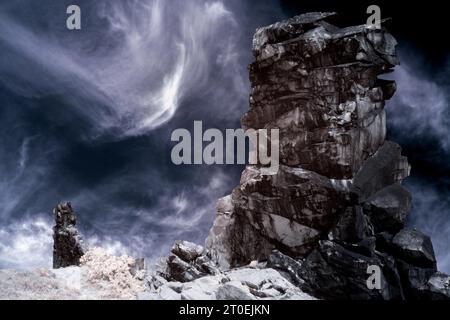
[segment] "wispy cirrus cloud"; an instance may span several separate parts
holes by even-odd
[[[195,95],[208,95],[211,103],[226,102],[228,109],[237,107],[245,101],[245,73],[239,71],[243,52],[239,46],[239,24],[225,2],[218,0],[169,1],[154,0],[128,1],[97,1],[88,5],[82,0],[79,5],[89,14],[83,15],[83,31],[75,35],[61,26],[42,32],[33,28],[33,21],[39,17],[48,19],[50,24],[60,22],[65,13],[60,12],[61,8],[49,6],[43,17],[38,10],[34,15],[30,12],[29,21],[15,17],[10,5],[5,4],[0,6],[9,9],[0,14],[0,43],[7,56],[14,55],[19,64],[10,64],[8,58],[0,59],[0,70],[12,78],[4,79],[4,85],[11,87],[22,95],[39,96],[51,94],[64,94],[74,108],[91,122],[94,128],[102,130],[112,130],[116,136],[142,135],[170,120],[184,100]],[[220,100],[227,95],[226,101]]]

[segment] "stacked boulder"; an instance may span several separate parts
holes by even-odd
[[[171,253],[168,258],[159,262],[156,274],[168,281],[176,281],[182,283],[189,282],[208,275],[215,275],[219,273],[219,269],[216,263],[211,260],[207,252],[203,247],[187,241],[176,241],[171,250]]]
[[[53,228],[53,237],[54,241],[53,254],[53,268],[63,268],[71,266],[76,266],[80,265],[80,258],[84,255],[85,251],[83,240],[76,227],[76,216],[70,202],[61,203],[53,210],[55,225]]]
[[[257,30],[253,43],[254,62],[250,66],[251,93],[249,110],[242,119],[243,129],[280,129],[280,165],[276,173],[269,173],[257,165],[249,166],[244,171],[239,185],[231,195],[219,200],[217,216],[206,243],[208,253],[221,269],[230,269],[245,265],[255,260],[264,261],[288,272],[301,288],[319,298],[336,299],[389,299],[449,297],[448,277],[436,272],[436,261],[430,239],[418,231],[403,228],[411,206],[411,194],[401,186],[402,180],[409,176],[410,167],[398,144],[386,140],[386,124],[385,101],[392,97],[396,88],[395,82],[378,79],[379,75],[389,72],[398,64],[395,39],[384,29],[375,29],[362,26],[339,28],[327,22],[334,13],[308,13]],[[378,266],[382,273],[382,286],[378,291],[367,287],[368,271],[370,266]]]

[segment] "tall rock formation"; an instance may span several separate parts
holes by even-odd
[[[71,204],[68,202],[59,204],[53,211],[54,215],[55,225],[53,228],[54,247],[53,248],[53,269],[62,268],[70,266],[76,266],[80,265],[80,259],[84,254],[84,248],[83,241],[76,227],[76,216]]]
[[[242,119],[243,129],[280,129],[280,167],[277,173],[268,173],[259,166],[248,166],[243,173],[240,184],[231,195],[219,200],[217,216],[206,243],[209,254],[224,270],[248,264],[252,261],[278,261],[275,265],[292,273],[304,290],[319,298],[398,299],[432,296],[430,279],[444,287],[445,277],[436,273],[436,262],[430,238],[415,230],[404,229],[404,223],[411,206],[411,196],[400,184],[410,174],[410,167],[398,144],[386,140],[386,126],[385,101],[392,97],[396,89],[395,82],[379,79],[380,75],[391,71],[398,64],[395,39],[384,29],[377,30],[361,26],[339,28],[325,21],[334,13],[308,13],[257,30],[253,42],[254,62],[249,66],[251,84],[250,109]],[[368,271],[373,265],[381,269],[382,287],[378,290],[372,290],[367,287]]]

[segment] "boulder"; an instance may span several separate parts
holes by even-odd
[[[163,261],[161,266],[159,267],[158,274],[163,277],[168,281],[189,282],[202,277],[219,273],[216,263],[212,261],[203,247],[187,241],[176,241],[171,250],[171,253],[167,259]]]
[[[274,250],[269,257],[266,264],[267,268],[270,268],[287,273],[294,284],[298,285],[303,284],[304,281],[300,278],[300,274],[302,263],[284,254],[277,250]]]
[[[204,247],[185,241],[176,241],[171,251],[172,253],[180,258],[184,261],[189,262],[191,262],[195,260],[201,256],[204,251]]]
[[[401,156],[401,147],[394,142],[386,141],[381,148],[377,151],[375,155],[368,159],[353,179],[352,190],[354,193],[358,194],[360,203],[363,203],[372,196],[381,190],[396,183],[401,181],[409,176],[411,168],[406,157]]]
[[[398,183],[396,183],[381,190],[364,202],[364,211],[370,218],[376,232],[388,232],[395,233],[399,231],[404,227],[404,223],[408,214],[410,213],[412,199],[411,198],[411,194]]]
[[[414,229],[403,229],[395,235],[392,241],[396,253],[399,258],[411,264],[425,268],[429,268],[436,269],[436,259],[432,243],[430,237]]]
[[[419,267],[401,260],[398,260],[397,263],[399,272],[402,282],[406,298],[410,300],[420,300],[423,294],[422,291],[426,286],[429,280],[436,272],[436,268]]]
[[[207,248],[213,252],[216,258],[224,268],[248,264],[254,260],[265,260],[275,248],[284,253],[300,257],[305,255],[312,249],[319,239],[327,234],[337,218],[338,212],[344,208],[349,200],[345,193],[337,187],[335,182],[314,172],[282,165],[277,174],[266,174],[259,167],[250,166],[243,172],[240,186],[234,190],[232,196],[220,200],[218,204],[218,215],[206,243]]]
[[[363,212],[361,206],[356,206],[347,208],[345,212],[340,217],[337,224],[331,231],[328,238],[331,240],[335,240],[339,242],[343,242],[351,244],[355,244],[359,243],[365,239],[374,236],[374,230],[370,220]]]
[[[419,296],[421,299],[432,300],[450,300],[450,276],[439,272],[437,272],[428,279],[427,283],[423,287],[419,289]]]
[[[382,255],[367,256],[347,249],[337,243],[329,241],[321,241],[318,248],[316,249],[307,257],[302,265],[301,273],[301,278],[305,280],[305,284],[302,287],[303,290],[319,298],[336,300],[347,299],[363,300],[368,299],[385,300],[402,299],[404,298],[399,276],[396,269],[395,260],[388,256]],[[368,271],[369,266],[377,266],[382,270],[381,279],[381,290],[376,290],[369,289],[367,281],[370,275]]]

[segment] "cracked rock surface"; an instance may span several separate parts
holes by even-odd
[[[274,300],[316,300],[313,297],[305,293],[299,288],[293,284],[283,275],[278,270],[267,268],[263,266],[249,266],[235,269],[215,275],[205,276],[192,281],[183,283],[174,281],[170,282],[164,279],[156,277],[149,277],[147,285],[151,288],[144,293],[139,294],[138,298],[142,300],[263,300],[267,299]]]
[[[53,248],[53,267],[54,269],[80,265],[80,259],[84,254],[85,251],[83,241],[81,236],[76,228],[76,214],[69,202],[59,204],[54,210],[54,215],[55,225],[53,228],[54,247]]]
[[[230,195],[219,200],[217,217],[206,241],[206,251],[222,270],[232,270],[256,260],[262,262],[288,276],[290,281],[315,297],[327,299],[448,299],[448,276],[438,273],[431,239],[418,231],[405,228],[405,222],[411,208],[411,195],[402,185],[402,181],[409,176],[411,168],[399,145],[386,139],[386,122],[385,103],[396,93],[395,81],[382,80],[378,76],[392,71],[399,62],[396,53],[396,39],[385,29],[368,29],[365,25],[339,28],[326,21],[335,13],[308,13],[256,30],[253,42],[254,62],[249,66],[251,83],[250,110],[242,117],[242,128],[247,129],[280,129],[280,165],[277,172],[269,173],[258,165],[247,166],[238,185]],[[381,289],[373,290],[367,287],[368,268],[376,265],[381,271]]]

